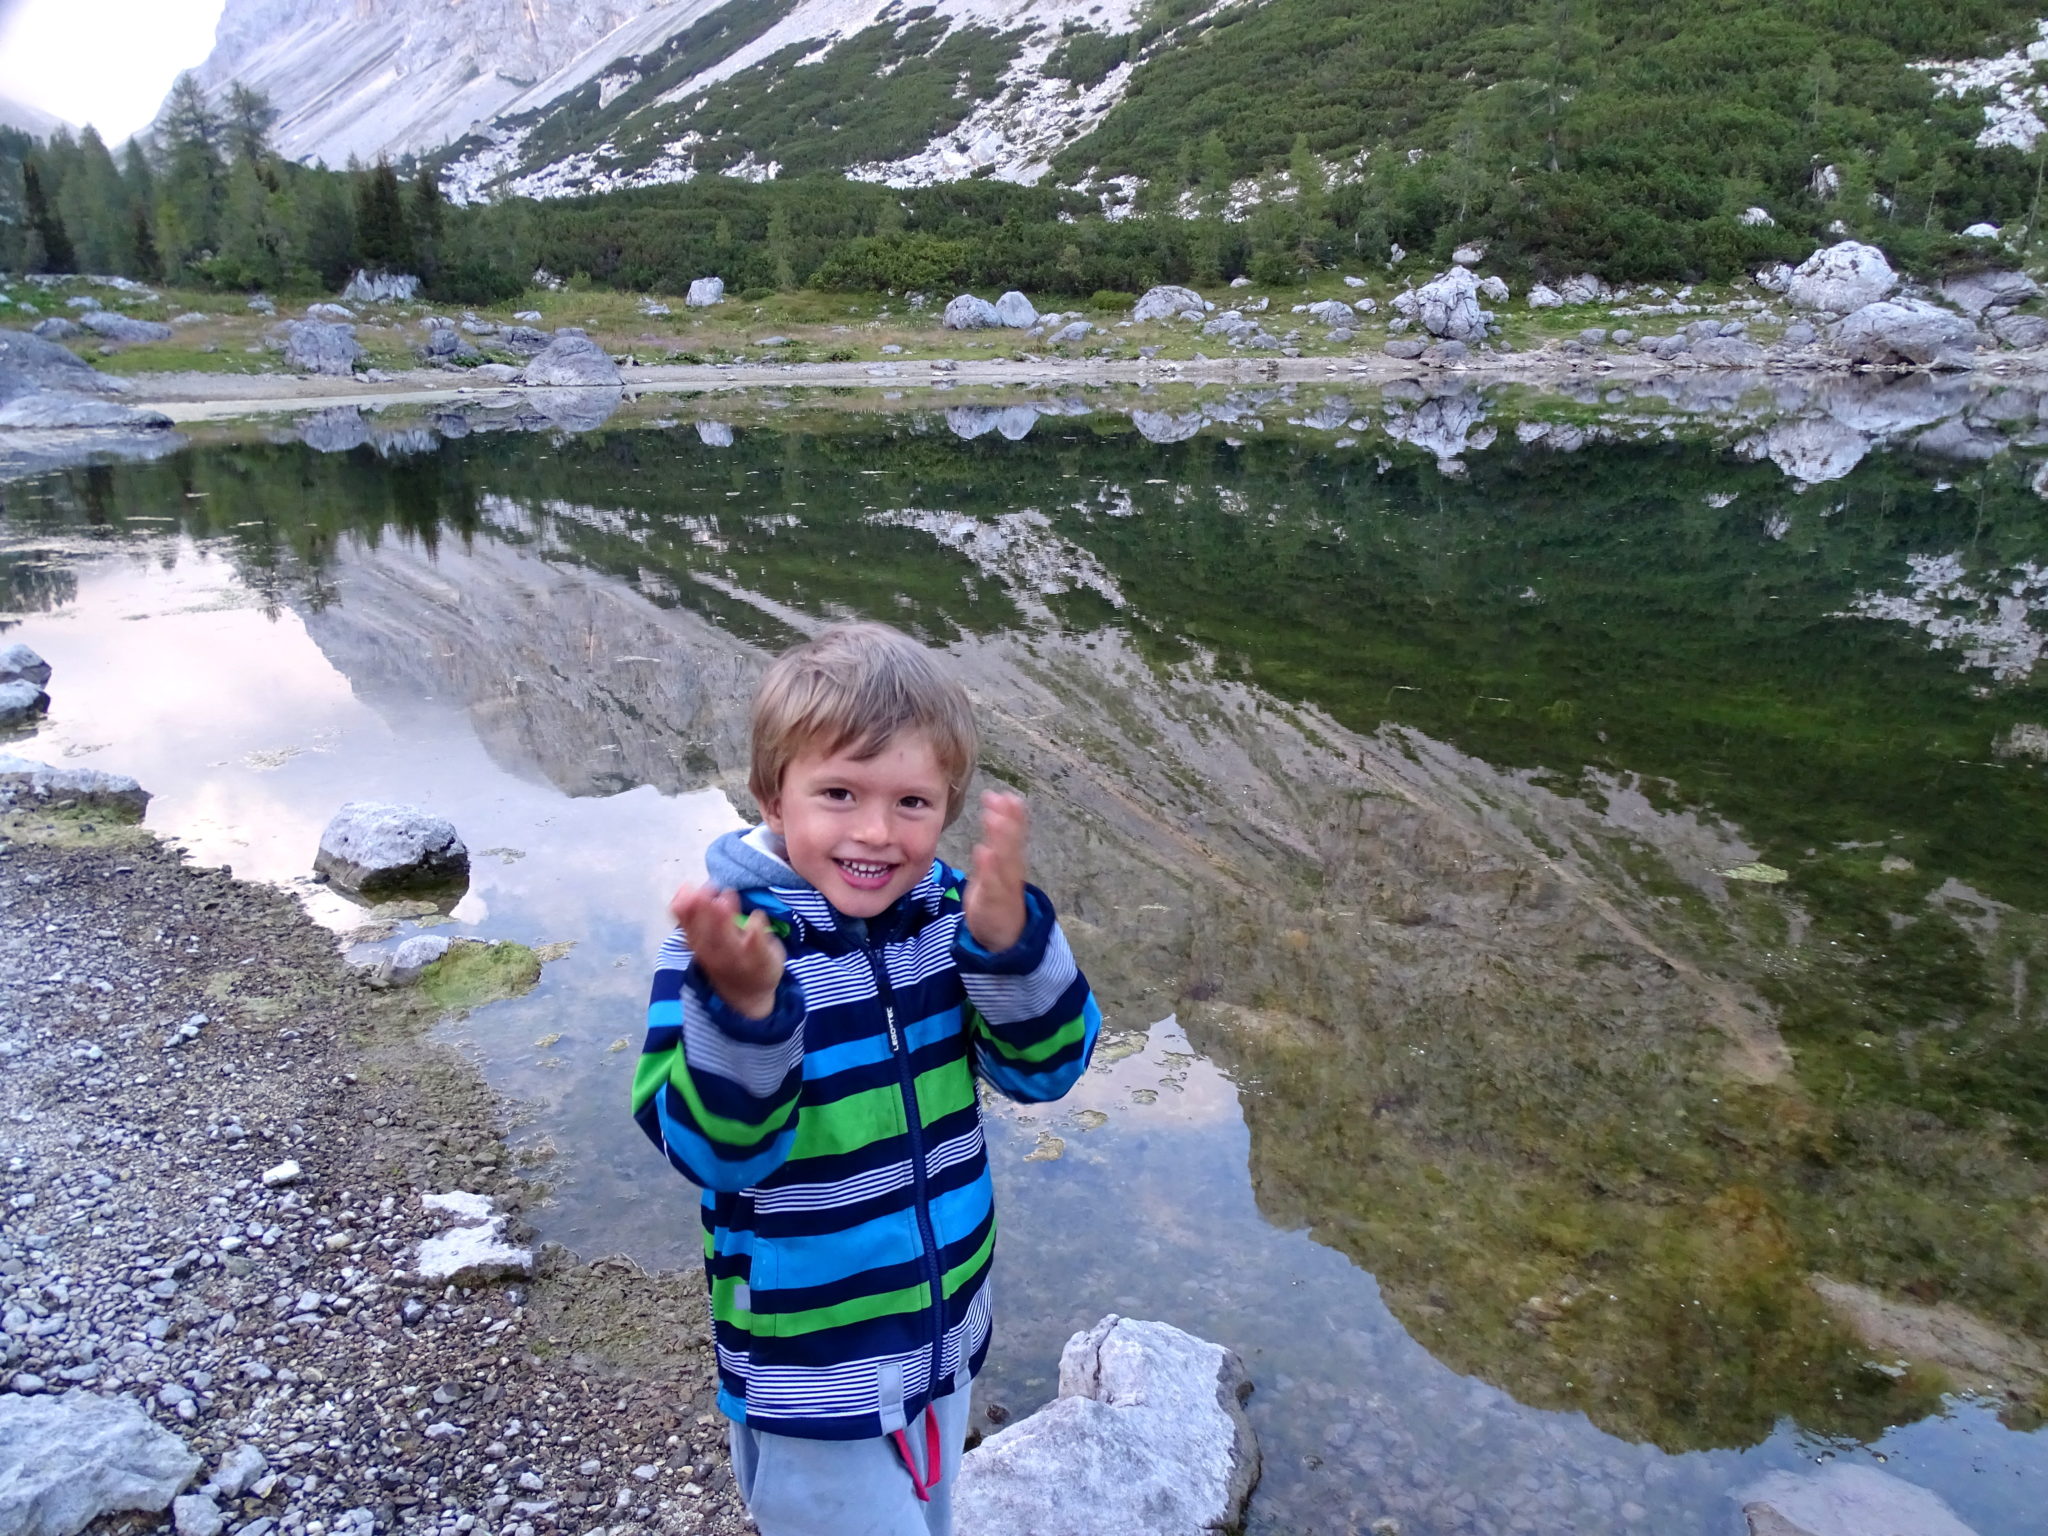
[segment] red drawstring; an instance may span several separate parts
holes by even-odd
[[[917,1498],[922,1502],[930,1502],[930,1490],[941,1482],[940,1432],[934,1406],[928,1406],[923,1417],[926,1431],[926,1464],[928,1475],[921,1478],[911,1451],[905,1430],[894,1431],[890,1436],[911,1479]]]

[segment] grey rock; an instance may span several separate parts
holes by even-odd
[[[1785,345],[1802,347],[1811,345],[1819,339],[1819,332],[1812,324],[1804,320],[1796,320],[1786,326],[1780,338]]]
[[[1609,301],[1614,297],[1613,291],[1607,283],[1592,274],[1579,274],[1563,281],[1558,288],[1559,297],[1564,305],[1576,306]]]
[[[1928,1536],[1977,1536],[1937,1494],[1872,1467],[1837,1461],[1813,1473],[1775,1472],[1737,1494],[1753,1536]]]
[[[1471,351],[1463,341],[1445,340],[1429,347],[1422,355],[1422,362],[1434,366],[1446,366],[1462,362],[1468,359]]]
[[[1078,343],[1086,338],[1094,329],[1090,322],[1077,320],[1062,327],[1049,338],[1050,343],[1057,345]]]
[[[29,430],[61,430],[113,428],[154,431],[171,428],[171,419],[160,412],[134,407],[103,398],[53,392],[19,397],[0,406],[0,429]]]
[[[2042,294],[2041,286],[2023,272],[2010,270],[1987,269],[1954,275],[1946,279],[1939,286],[1940,296],[1971,317],[1982,317],[1988,309],[1999,306],[2015,306]]]
[[[1546,284],[1538,283],[1531,287],[1527,296],[1527,303],[1531,309],[1544,309],[1562,307],[1565,301],[1557,291]]]
[[[96,309],[81,313],[78,323],[85,329],[105,339],[125,343],[132,343],[168,340],[174,335],[172,327],[165,323],[140,320],[111,311]]]
[[[1354,321],[1355,313],[1348,304],[1335,300],[1327,300],[1308,305],[1304,313],[1330,328],[1349,325]]]
[[[1473,343],[1485,336],[1488,318],[1478,304],[1477,281],[1465,267],[1455,267],[1415,291],[1414,316],[1426,331],[1439,338]]]
[[[1867,455],[1873,445],[1870,437],[1832,418],[1823,416],[1778,424],[1765,439],[1766,456],[1789,477],[1802,484],[1822,484],[1845,477]]]
[[[435,888],[465,883],[469,873],[469,853],[451,822],[413,807],[373,801],[345,803],[323,831],[314,866],[343,889],[369,895],[412,889]]]
[[[623,402],[623,390],[619,385],[605,386],[535,388],[527,392],[525,401],[549,427],[568,432],[587,432],[602,426]]]
[[[2030,314],[2008,316],[1995,320],[1991,326],[1992,333],[2004,344],[2017,350],[2031,350],[2048,345],[2048,317]]]
[[[1586,327],[1580,332],[1578,339],[1589,346],[1596,346],[1605,344],[1609,338],[1609,333],[1607,329],[1600,327]]]
[[[397,946],[376,969],[371,978],[372,985],[387,987],[403,987],[417,982],[427,968],[445,956],[452,946],[449,937],[437,934],[422,934],[410,937]]]
[[[0,726],[11,727],[25,724],[47,711],[49,700],[47,694],[34,683],[23,680],[0,683]],[[0,775],[0,782],[4,782],[4,775]]]
[[[316,451],[326,453],[346,452],[370,442],[369,424],[359,409],[352,406],[339,406],[317,413],[300,423],[298,428],[300,440]]]
[[[1488,276],[1479,280],[1478,289],[1480,296],[1490,302],[1505,303],[1510,297],[1510,291],[1506,282],[1498,276]]]
[[[113,395],[127,392],[127,383],[96,371],[60,344],[21,332],[0,330],[0,403],[43,391],[73,394]]]
[[[1395,338],[1383,343],[1382,350],[1385,355],[1400,360],[1415,360],[1420,358],[1426,349],[1426,344],[1418,339]]]
[[[1016,329],[1026,329],[1036,322],[1037,315],[1029,300],[1020,292],[1014,290],[1003,293],[996,302],[995,309],[999,322],[1006,327]]]
[[[459,1191],[422,1197],[426,1209],[456,1218],[458,1226],[420,1242],[413,1267],[421,1282],[431,1285],[474,1285],[493,1280],[531,1277],[536,1263],[532,1250],[508,1243],[501,1234],[506,1217],[494,1211],[488,1197]]]
[[[688,288],[685,300],[686,306],[694,308],[715,306],[724,298],[725,286],[722,278],[711,276],[694,279]]]
[[[239,1498],[245,1490],[268,1470],[268,1462],[263,1452],[254,1445],[243,1443],[235,1446],[223,1456],[210,1482],[210,1486],[218,1496],[229,1499]]]
[[[282,328],[285,362],[295,370],[312,374],[344,377],[352,375],[356,364],[364,356],[351,325],[317,320],[287,321]]]
[[[1986,462],[2010,447],[2005,438],[1994,432],[1974,427],[1960,416],[1946,421],[1913,439],[1912,446],[1920,452],[1961,462]]]
[[[527,325],[517,325],[502,329],[497,338],[498,345],[505,350],[527,357],[536,356],[547,349],[553,339],[546,333]]]
[[[226,1522],[222,1512],[212,1498],[202,1493],[179,1495],[172,1503],[173,1522],[177,1536],[220,1536]]]
[[[26,680],[39,686],[47,683],[52,675],[52,668],[42,657],[24,642],[14,641],[0,647],[0,683]]]
[[[1898,278],[1881,249],[1854,241],[1845,241],[1817,250],[1792,272],[1786,287],[1786,299],[1799,308],[1847,314],[1882,300],[1898,286]]]
[[[724,448],[734,446],[734,430],[728,423],[700,420],[695,425],[697,435],[701,443],[707,447]]]
[[[1627,328],[1615,328],[1608,339],[1615,345],[1624,346],[1631,344],[1635,339],[1635,333]]]
[[[1752,368],[1762,366],[1767,358],[1763,348],[1742,338],[1723,335],[1699,340],[1692,345],[1692,356],[1702,364],[1710,367]]]
[[[66,341],[81,334],[81,327],[68,318],[52,316],[39,321],[31,329],[33,335],[55,342]]]
[[[1835,350],[1852,361],[1880,365],[1903,363],[1948,367],[1968,367],[1979,336],[1968,320],[1923,300],[1899,299],[1867,304],[1853,311],[1831,330],[1831,342]]]
[[[357,318],[356,313],[340,304],[328,302],[320,302],[309,305],[305,312],[306,318],[312,319],[345,322],[354,322]]]
[[[1241,1404],[1252,1387],[1236,1354],[1164,1324],[1110,1317],[1070,1339],[1061,1357],[1059,1396],[1050,1405],[994,1434],[963,1459],[953,1497],[958,1525],[976,1536],[1028,1536],[1037,1532],[1087,1532],[1091,1536],[1205,1536],[1238,1528],[1261,1465],[1255,1436]]]
[[[140,821],[151,797],[133,778],[92,769],[55,767],[8,754],[0,754],[0,799],[72,804]],[[35,687],[33,683],[25,681],[0,686],[0,688]]]
[[[618,387],[623,380],[618,368],[607,353],[586,335],[558,334],[547,348],[529,361],[524,371],[524,380],[528,385],[584,388],[596,386]]]
[[[942,327],[952,330],[972,330],[1002,327],[1003,322],[994,304],[970,294],[959,294],[947,304],[942,315]]]
[[[157,1426],[135,1402],[124,1398],[105,1398],[76,1388],[58,1397],[0,1396],[0,1531],[10,1536],[75,1536],[102,1515],[124,1512],[159,1513],[193,1480],[201,1460],[175,1435]]]
[[[417,296],[421,281],[416,275],[380,273],[373,275],[359,269],[351,278],[339,297],[345,302],[410,302]]]
[[[1192,309],[1199,318],[1205,308],[1205,302],[1196,291],[1176,285],[1156,285],[1145,292],[1133,307],[1130,318],[1136,322],[1163,320],[1182,315]]]
[[[469,337],[455,327],[446,324],[428,327],[420,352],[423,358],[429,361],[455,360],[481,357],[481,353]]]

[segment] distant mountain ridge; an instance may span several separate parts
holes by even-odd
[[[20,130],[37,139],[44,139],[59,128],[69,128],[73,126],[64,119],[28,103],[0,96],[0,126]]]

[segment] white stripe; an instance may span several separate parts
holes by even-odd
[[[753,1191],[753,1202],[757,1212],[772,1213],[816,1210],[857,1203],[909,1185],[913,1180],[912,1166],[908,1158],[900,1162],[837,1181],[798,1183]]]
[[[1055,926],[1039,966],[1028,975],[988,975],[962,970],[962,982],[969,997],[991,1024],[1019,1023],[1040,1017],[1053,1007],[1079,972],[1062,930]]]
[[[682,1026],[684,1059],[693,1072],[716,1074],[732,1081],[757,1100],[773,1096],[803,1059],[805,1033],[801,1024],[785,1041],[760,1043],[737,1040],[719,1029],[696,994],[686,987],[682,999]]]

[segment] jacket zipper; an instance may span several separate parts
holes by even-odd
[[[863,946],[883,1005],[892,1058],[898,1065],[899,1088],[904,1104],[913,1168],[914,1202],[929,1290],[932,1327],[932,1348],[927,1385],[928,1393],[935,1392],[944,1334],[944,1307],[936,1237],[930,1219],[923,1134],[908,1053],[896,1023],[892,989],[883,962],[874,948]]]

